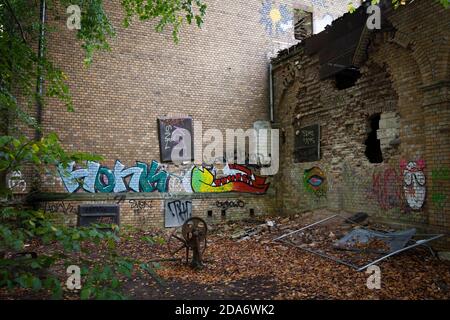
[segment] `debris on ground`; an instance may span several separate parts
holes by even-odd
[[[161,261],[156,271],[167,285],[161,286],[149,275],[144,274],[122,282],[124,294],[132,299],[450,299],[450,262],[441,261],[434,257],[424,248],[419,248],[405,252],[380,264],[382,279],[381,290],[369,290],[366,285],[368,275],[285,244],[271,241],[276,237],[291,231],[294,231],[322,218],[311,213],[288,217],[268,217],[251,219],[244,221],[228,221],[213,225],[207,239],[207,249],[204,254],[204,267],[200,270],[194,270],[181,261]],[[168,258],[167,244],[160,241],[146,242],[147,237],[166,237],[173,231],[155,230],[133,231],[127,239],[123,238],[119,244],[122,254],[144,261]],[[317,232],[307,232],[297,235],[308,241],[306,245],[320,249],[323,242],[332,243],[354,228],[350,223],[338,228],[325,228]],[[17,290],[10,292],[0,289],[0,299],[48,299],[42,292],[39,296],[27,290]],[[39,253],[54,249],[48,246],[28,249]],[[367,218],[371,227],[393,231],[390,227],[374,224]],[[64,299],[78,299],[77,295],[65,291]],[[62,268],[61,279],[65,279],[65,273]],[[333,214],[324,210],[324,216]],[[273,221],[273,226],[269,225],[268,221]]]

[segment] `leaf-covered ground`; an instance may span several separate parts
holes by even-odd
[[[241,222],[227,222],[214,226],[208,237],[207,248],[204,257],[204,267],[200,270],[194,270],[182,262],[159,262],[157,272],[166,284],[161,285],[148,275],[137,276],[123,281],[123,288],[125,295],[132,299],[450,299],[450,263],[436,259],[424,248],[410,250],[377,264],[381,269],[381,289],[369,290],[366,285],[369,274],[357,271],[286,244],[270,241],[277,236],[295,230],[318,218],[299,216],[291,219],[275,218],[276,228],[260,227],[265,220]],[[154,230],[132,232],[127,240],[120,243],[122,253],[146,261],[161,258],[169,258],[166,244],[150,244],[142,238],[158,235],[168,238],[168,233]],[[17,291],[13,293],[0,293],[0,298],[46,298],[42,296],[31,296],[26,293]],[[324,237],[337,237],[327,229],[310,247],[320,246],[320,241]],[[245,237],[244,230],[251,234],[252,228],[259,228],[260,232],[250,237]],[[73,293],[67,293],[65,297],[69,299],[77,298]]]

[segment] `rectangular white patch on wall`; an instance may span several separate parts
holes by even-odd
[[[174,227],[178,227],[184,224],[185,221],[192,217],[192,200],[165,200],[165,227],[167,228]]]

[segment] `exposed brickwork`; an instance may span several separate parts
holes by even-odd
[[[123,12],[118,1],[105,1],[106,11],[116,29],[117,37],[111,41],[111,52],[97,53],[90,68],[83,67],[83,53],[73,31],[67,29],[65,8],[60,8],[60,18],[48,17],[49,24],[57,28],[58,32],[48,32],[48,54],[67,75],[74,102],[75,112],[69,114],[60,102],[51,99],[43,113],[43,127],[45,132],[57,132],[67,150],[91,152],[101,155],[106,159],[100,163],[112,169],[117,159],[127,166],[134,166],[136,161],[149,162],[160,159],[157,125],[157,118],[166,115],[189,115],[196,121],[202,121],[203,129],[252,128],[255,121],[269,120],[268,58],[278,50],[296,43],[292,28],[281,34],[268,35],[261,20],[262,1],[207,0],[208,8],[205,23],[201,30],[193,26],[184,26],[181,32],[179,44],[173,44],[170,28],[161,33],[154,32],[155,22],[136,22],[126,29],[122,27]],[[143,227],[164,225],[164,200],[168,194],[156,195],[152,193],[146,201],[150,205],[138,211],[131,208],[130,199],[121,204],[121,223]],[[247,217],[252,207],[256,215],[276,213],[274,206],[274,192],[262,196],[244,197],[245,208],[228,208],[226,218]],[[348,9],[338,1],[287,1],[274,3],[274,7],[285,3],[291,11],[294,3],[313,9],[315,19],[321,19],[326,13],[336,18]],[[222,219],[220,210],[216,205],[216,200],[231,201],[242,198],[240,194],[230,194],[224,198],[209,194],[200,199],[193,199],[193,215],[206,216],[208,210],[213,210],[214,219]],[[63,203],[56,201],[47,203],[48,208],[63,214],[60,218],[73,225],[76,221],[77,205],[83,203],[114,203],[114,199],[100,200],[95,198],[91,200],[73,201],[67,198]],[[61,179],[48,174],[42,177],[41,190],[47,192],[66,192]],[[167,171],[176,175],[184,174],[190,166],[167,165]],[[174,196],[183,189],[175,179],[169,182],[170,196]],[[194,132],[195,144],[201,144],[198,133]]]
[[[224,219],[229,220],[240,219],[252,217],[256,217],[269,214],[274,214],[275,210],[264,198],[231,196],[222,199],[212,196],[205,195],[204,199],[192,199],[192,212],[193,216],[203,217],[207,222],[215,223]],[[155,200],[131,200],[115,200],[83,201],[82,204],[91,204],[96,205],[116,203],[120,205],[120,224],[141,228],[152,227],[164,228],[165,224],[164,211],[164,200],[159,199]],[[69,225],[76,226],[77,222],[78,206],[81,202],[77,201],[51,201],[42,203],[40,208],[49,213],[54,213],[56,221]],[[227,201],[239,204],[238,206],[227,208],[222,204]],[[212,211],[212,215],[208,215],[208,211]],[[253,213],[249,212],[252,208]]]
[[[278,125],[285,135],[280,172],[275,179],[277,185],[278,205],[286,215],[321,207],[354,212],[365,211],[375,218],[402,226],[415,226],[429,232],[450,233],[450,181],[448,173],[450,169],[449,55],[450,50],[449,35],[450,11],[442,8],[436,1],[424,0],[415,2],[391,12],[387,18],[396,29],[395,33],[379,33],[371,37],[367,60],[361,69],[362,75],[353,87],[338,91],[332,79],[320,81],[318,75],[319,62],[317,55],[309,56],[304,53],[301,45],[291,51],[287,59],[280,57],[275,60],[275,106]],[[305,163],[294,163],[293,152],[295,135],[299,128],[315,123],[321,124],[321,161]],[[404,181],[405,165],[412,160],[420,167],[424,164],[426,196],[421,209],[413,209],[408,202]],[[365,147],[364,142],[370,130],[368,122],[372,114],[381,114],[380,126],[377,135],[381,143],[384,162],[379,164],[370,163],[364,153]],[[304,191],[303,171],[317,165],[325,172],[328,186],[327,197],[321,197]],[[439,244],[450,248],[450,240],[448,236]],[[294,81],[291,72],[287,72],[288,65],[295,66]]]

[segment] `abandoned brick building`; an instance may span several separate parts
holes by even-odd
[[[424,0],[411,3],[394,10],[382,3],[382,29],[369,30],[366,25],[367,17],[363,8],[334,21],[330,28],[282,52],[273,60],[275,92],[274,98],[276,122],[283,133],[280,149],[283,150],[279,173],[276,178],[277,190],[277,206],[285,214],[325,207],[336,211],[366,212],[378,220],[392,223],[400,227],[413,226],[428,232],[449,233],[450,227],[450,126],[449,92],[450,12],[435,1]],[[448,248],[450,242],[447,236],[441,244]]]
[[[395,10],[382,5],[382,30],[369,30],[366,26],[367,15],[364,4],[352,14],[348,13],[347,1],[331,0],[276,1],[227,1],[211,0],[208,4],[207,18],[201,31],[187,25],[181,32],[179,45],[172,42],[169,30],[159,33],[154,31],[154,22],[134,23],[128,28],[121,28],[121,5],[107,2],[106,9],[117,31],[117,37],[111,41],[112,52],[98,53],[91,68],[83,68],[83,54],[72,30],[48,34],[48,54],[67,72],[76,110],[69,114],[58,101],[50,101],[44,112],[42,124],[45,131],[56,131],[68,150],[93,152],[105,158],[100,163],[78,164],[59,170],[60,176],[49,174],[42,177],[40,204],[47,212],[55,212],[64,223],[76,224],[79,204],[112,204],[120,206],[120,223],[138,226],[170,227],[179,225],[190,215],[203,217],[210,221],[268,214],[295,214],[320,208],[338,211],[365,212],[380,220],[403,225],[413,225],[433,232],[448,233],[450,226],[450,184],[449,35],[450,13],[433,0],[414,1]],[[202,123],[202,129],[275,128],[280,132],[280,171],[273,176],[261,176],[259,166],[217,165],[213,170],[189,163],[178,165],[171,162],[165,150],[167,139],[176,127],[182,127],[192,132],[194,144],[206,145],[194,125],[193,121]],[[65,21],[50,19],[49,24],[63,25]],[[21,192],[28,191],[29,185],[17,184]]]

